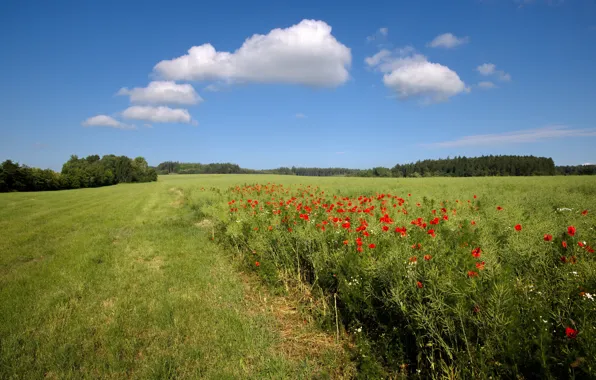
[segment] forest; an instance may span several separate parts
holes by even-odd
[[[64,164],[60,173],[47,169],[33,168],[7,160],[0,164],[0,192],[23,191],[43,191],[86,188],[114,185],[120,183],[157,181],[157,172],[151,168],[143,157],[132,159],[125,156],[105,155],[101,157],[97,155],[91,155],[85,158],[80,158],[73,154],[68,161]]]
[[[489,155],[490,156],[472,157],[459,156],[452,158],[418,161],[414,163],[398,164],[392,168],[376,167],[369,169],[364,169],[301,167],[285,167],[263,170],[256,170],[241,168],[238,164],[224,163],[203,164],[197,163],[184,163],[169,161],[161,163],[156,167],[158,174],[270,174],[306,176],[336,176],[359,177],[459,177],[488,176],[524,176],[547,175],[591,175],[596,174],[596,165],[556,166],[552,158],[538,157],[533,156]]]

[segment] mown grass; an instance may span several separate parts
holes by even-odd
[[[275,313],[252,303],[247,287],[232,264],[229,255],[211,241],[209,232],[194,225],[201,219],[185,205],[187,197],[209,181],[202,178],[162,177],[158,183],[120,185],[102,188],[52,192],[0,194],[0,374],[0,378],[308,378],[334,373],[340,364],[336,355],[321,353],[320,359],[305,355],[290,358],[283,349],[284,340],[277,328]]]
[[[596,179],[587,177],[372,179],[364,178],[316,178],[277,176],[221,175],[161,176],[157,183],[121,185],[103,188],[53,192],[0,194],[0,378],[310,378],[351,374],[343,353],[331,344],[320,344],[327,352],[300,349],[299,345],[317,346],[316,333],[290,330],[302,320],[292,305],[286,307],[282,298],[272,302],[266,291],[256,290],[235,269],[231,251],[211,240],[213,231],[203,219],[215,222],[219,212],[227,207],[226,189],[232,185],[281,183],[287,186],[312,185],[342,196],[388,192],[403,195],[411,192],[416,201],[467,199],[474,193],[487,209],[500,204],[507,212],[479,219],[480,239],[486,252],[497,248],[501,238],[510,242],[511,253],[522,253],[520,262],[541,251],[538,245],[544,233],[554,233],[564,226],[575,223],[585,240],[595,241]],[[504,233],[516,223],[524,224],[523,233],[511,240]],[[583,358],[574,369],[563,369],[565,373],[578,376],[590,358]],[[595,334],[582,326],[578,340]],[[498,262],[499,257],[485,253],[488,264]],[[578,220],[578,210],[590,210],[588,217]],[[280,310],[293,316],[280,322]],[[583,263],[583,270],[593,273],[596,269]],[[555,212],[560,207],[572,208],[573,212]],[[326,325],[334,335],[335,325]],[[304,302],[318,302],[306,296]]]

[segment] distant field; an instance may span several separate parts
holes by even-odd
[[[414,179],[325,178],[263,175],[161,175],[157,183],[127,184],[102,188],[49,192],[0,194],[0,378],[162,378],[166,377],[205,378],[308,378],[351,373],[341,350],[329,343],[323,352],[305,352],[287,347],[287,332],[276,315],[279,304],[254,305],[262,290],[249,289],[234,265],[239,258],[241,267],[262,277],[274,290],[299,284],[309,289],[313,304],[310,311],[333,338],[336,328],[333,294],[337,294],[341,335],[347,330],[361,349],[356,361],[361,373],[381,374],[423,371],[424,375],[453,373],[477,377],[483,372],[497,377],[534,371],[541,377],[593,376],[596,372],[596,304],[584,295],[596,293],[596,258],[577,242],[596,245],[596,177],[419,178]],[[427,224],[446,207],[449,218],[432,225],[437,237],[427,234],[430,227],[412,226],[410,221],[421,216]],[[336,212],[350,201],[359,206],[376,205],[369,213]],[[294,344],[311,345],[312,332],[292,333]],[[328,218],[351,216],[349,229]],[[359,219],[366,219],[372,236],[362,236]],[[357,252],[356,236],[366,241],[362,254]],[[477,246],[483,248],[480,258],[472,257],[469,251]],[[393,231],[396,226],[408,228],[403,239]],[[421,242],[424,251],[413,252],[411,245]],[[345,202],[327,214],[330,203]],[[567,235],[568,225],[578,229],[574,236]],[[404,199],[403,205],[393,207],[396,197]],[[561,240],[570,242],[566,252],[562,251]],[[544,241],[544,234],[553,234],[553,242]],[[358,205],[358,196],[372,199]],[[387,213],[392,223],[378,220]],[[458,235],[459,225],[465,225],[465,234]],[[485,261],[482,271],[473,265]],[[383,224],[392,227],[384,236]],[[568,326],[577,334],[565,335]],[[403,334],[389,329],[398,325]],[[270,184],[283,184],[283,191]],[[417,265],[408,264],[417,255]]]

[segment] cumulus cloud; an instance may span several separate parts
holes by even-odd
[[[432,40],[428,45],[429,46],[435,48],[446,48],[448,49],[456,47],[469,42],[469,37],[463,37],[459,38],[451,33],[446,33],[439,35]]]
[[[478,83],[478,87],[485,89],[489,89],[497,87],[496,86],[493,82],[489,81],[482,81]]]
[[[275,29],[264,35],[256,34],[246,40],[240,48],[233,52],[218,51],[209,43],[198,46],[191,47],[186,55],[169,60],[163,60],[154,67],[154,71],[163,78],[170,80],[221,80],[232,82],[281,83],[328,87],[339,86],[349,79],[348,69],[351,63],[351,52],[349,48],[337,41],[331,33],[332,28],[323,21],[304,20],[299,23],[285,29]]]
[[[122,112],[122,116],[126,119],[132,119],[145,121],[155,123],[194,123],[187,109],[175,109],[164,106],[155,107],[151,106],[132,106]]]
[[[133,129],[137,128],[133,125],[126,124],[119,121],[110,116],[104,115],[98,115],[91,117],[82,122],[82,125],[86,127],[97,126],[109,127],[113,128],[122,129]]]
[[[477,70],[481,75],[486,76],[494,76],[498,78],[499,80],[504,81],[510,81],[511,79],[511,75],[502,70],[498,70],[496,69],[496,65],[491,63],[485,63],[479,66],[478,65]]]
[[[553,139],[571,137],[591,137],[596,136],[596,129],[573,129],[563,125],[554,125],[540,128],[515,131],[493,134],[486,134],[465,136],[455,140],[427,144],[423,144],[424,146],[439,147],[457,147],[519,143],[529,143],[549,139]]]
[[[203,101],[203,100],[196,92],[192,85],[188,84],[177,84],[172,81],[152,81],[147,87],[130,89],[126,88],[120,89],[117,95],[126,95],[130,97],[130,102],[139,104],[170,104],[193,105]]]
[[[383,50],[371,57],[366,58],[365,62],[372,68],[384,73],[383,80],[385,86],[393,90],[401,100],[414,97],[422,98],[427,102],[441,102],[460,93],[469,91],[456,72],[441,64],[431,62],[423,55],[415,53],[412,47],[407,47],[394,52]]]

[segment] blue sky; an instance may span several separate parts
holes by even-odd
[[[367,168],[456,155],[527,154],[552,157],[557,164],[596,163],[596,1],[514,0],[346,2],[300,1],[291,6],[283,2],[131,1],[6,1],[0,2],[0,105],[0,160],[11,159],[27,165],[58,170],[70,155],[110,154],[145,157],[152,166],[169,159],[186,162],[233,162],[248,168],[304,166]]]

